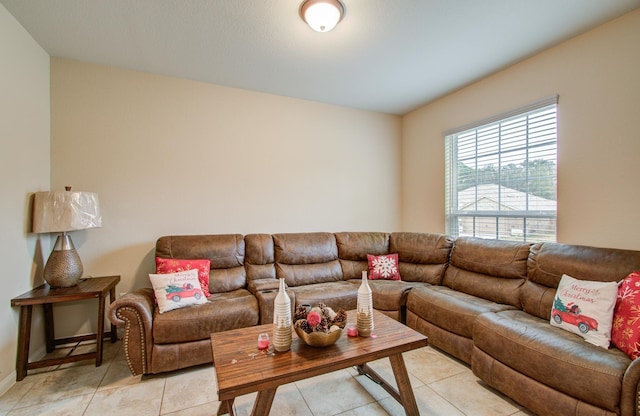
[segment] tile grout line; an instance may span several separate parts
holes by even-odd
[[[309,412],[312,416],[316,416],[310,406],[302,392],[299,387],[297,383],[298,382],[295,382],[293,383],[298,393],[302,399]]]
[[[158,410],[158,416],[161,416],[162,414],[162,409],[164,401],[167,385],[167,377],[163,377],[163,384],[162,393],[160,401],[160,406]]]
[[[108,364],[104,362],[101,364],[103,365],[107,364],[107,367],[100,381],[92,394],[91,398],[87,404],[82,414],[84,416],[86,415],[88,410],[96,395],[100,387],[104,381],[115,359],[115,356],[109,360]]]

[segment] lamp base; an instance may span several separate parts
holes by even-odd
[[[55,288],[76,286],[83,274],[83,268],[82,263],[78,254],[69,235],[64,233],[57,238],[52,252],[48,260],[44,270],[44,279],[50,286]]]

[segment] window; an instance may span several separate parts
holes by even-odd
[[[477,123],[473,126],[465,126],[445,134],[446,197],[445,202],[447,234],[454,236],[469,236],[494,239],[529,242],[556,241],[556,215],[557,105],[558,97],[554,96],[521,109]]]

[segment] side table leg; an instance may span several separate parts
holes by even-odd
[[[419,416],[419,411],[417,406],[404,361],[403,360],[402,354],[396,354],[389,357],[402,402],[407,416]]]
[[[102,362],[103,344],[104,323],[105,305],[105,294],[103,293],[99,296],[98,309],[96,343],[96,367],[100,366]]]
[[[32,305],[27,305],[25,306],[21,306],[19,316],[19,328],[17,352],[16,365],[16,381],[20,381],[26,378],[29,355],[30,335],[31,329]]]
[[[45,335],[46,349],[47,353],[52,353],[55,349],[55,334],[53,312],[53,305],[50,303],[43,303],[44,318],[45,322],[44,324],[45,328]]]
[[[111,343],[115,343],[117,340],[117,326],[112,323],[111,324],[110,337]],[[109,299],[111,305],[116,299],[115,298],[115,287],[110,290],[109,295]]]

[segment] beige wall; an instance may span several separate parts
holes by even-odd
[[[41,274],[43,260],[42,251],[48,252],[50,246],[48,237],[40,246],[37,236],[29,233],[29,196],[32,192],[49,189],[49,144],[50,116],[49,93],[49,56],[31,37],[4,7],[0,5],[0,95],[0,179],[2,194],[0,201],[0,262],[2,269],[0,276],[0,309],[0,394],[4,393],[15,381],[15,365],[18,325],[18,309],[10,306],[10,299],[42,283]],[[34,329],[32,339],[32,351],[40,354],[44,353],[40,311],[34,311]]]
[[[87,273],[94,275],[121,274],[118,293],[149,285],[147,274],[153,270],[153,251],[156,238],[167,234],[289,232],[364,230],[392,231],[399,228],[400,208],[400,145],[401,121],[399,117],[338,107],[289,98],[55,58],[51,67],[52,128],[51,132],[52,188],[58,190],[69,184],[75,189],[97,191],[102,204],[103,228],[72,233]],[[80,322],[73,306],[66,315],[61,314],[61,331],[82,332],[92,324],[87,316]]]
[[[3,266],[3,306],[7,313],[0,314],[0,391],[13,381],[18,311],[9,307],[11,298],[41,283],[42,253],[49,254],[49,241],[27,233],[29,192],[72,185],[75,189],[99,192],[104,216],[104,228],[72,233],[89,275],[122,274],[118,292],[149,285],[146,274],[153,269],[153,246],[156,238],[165,234],[377,230],[444,231],[443,131],[517,107],[556,93],[560,95],[559,120],[559,237],[562,242],[639,249],[640,213],[636,179],[640,177],[640,138],[635,127],[640,102],[639,65],[640,10],[562,44],[400,118],[252,92],[59,59],[51,62],[51,108],[49,101],[49,58],[46,54],[0,4],[0,109],[1,171],[4,196],[1,200],[3,229],[0,239]],[[61,336],[90,331],[94,320],[93,305],[77,304],[60,308],[56,321]],[[36,322],[33,334],[35,345],[41,345],[42,322]]]
[[[559,94],[558,127],[558,240],[564,243],[581,244],[634,249],[640,249],[640,195],[638,183],[640,176],[640,132],[638,125],[640,110],[640,11],[635,11],[511,67],[415,111],[403,117],[402,181],[403,185],[403,229],[444,233],[444,131],[525,105],[554,94]]]

